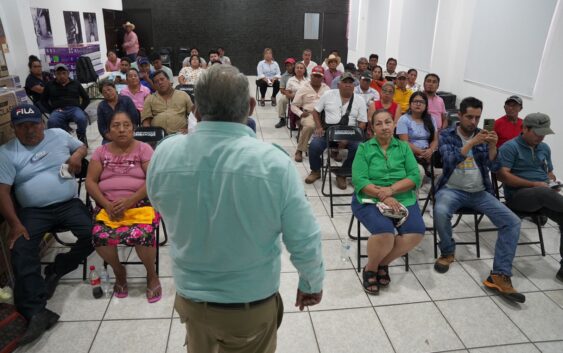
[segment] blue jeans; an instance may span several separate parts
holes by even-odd
[[[455,250],[455,242],[452,238],[452,227],[451,220],[454,213],[459,209],[463,207],[470,208],[478,212],[485,214],[498,229],[498,236],[495,248],[494,260],[492,273],[501,274],[511,276],[512,262],[516,252],[520,231],[521,220],[509,209],[491,194],[485,191],[473,193],[452,189],[444,187],[437,192],[434,210],[434,216],[435,226],[440,238],[439,246],[442,256],[454,254]]]
[[[47,123],[48,128],[60,128],[64,130],[68,130],[68,125],[70,121],[74,121],[77,125],[77,135],[85,136],[88,123],[88,117],[84,111],[79,107],[73,106],[69,106],[64,108],[55,110],[51,113]]]
[[[327,142],[325,136],[321,137],[315,136],[311,142],[309,146],[309,155],[310,167],[312,171],[320,171],[321,167],[322,167],[321,156],[327,147]],[[343,168],[351,168],[359,142],[355,142],[349,141],[346,147],[348,151],[348,154],[347,158],[342,165]]]

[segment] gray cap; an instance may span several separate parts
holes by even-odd
[[[372,73],[368,70],[364,71],[361,75],[361,79],[370,80],[372,80]]]
[[[505,104],[509,102],[509,101],[513,101],[522,106],[523,104],[522,98],[516,95],[512,95],[506,99]]]
[[[349,80],[355,81],[355,78],[353,74],[349,72],[344,72],[340,77],[340,82],[346,79],[351,79]]]
[[[551,134],[555,134],[553,130],[550,127],[550,118],[547,114],[536,112],[538,113],[532,113],[527,115],[524,120],[523,123],[524,126],[530,129],[539,136],[543,136]]]
[[[55,66],[55,71],[59,71],[60,69],[64,69],[65,71],[69,71],[68,67],[64,64],[62,63],[60,63]]]

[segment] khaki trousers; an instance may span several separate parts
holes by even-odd
[[[277,101],[278,116],[281,118],[282,117],[287,117],[288,107],[289,102],[287,97],[284,95],[280,95],[280,97]]]
[[[299,138],[297,149],[302,152],[307,152],[308,148],[308,144],[310,139],[314,132],[315,128],[315,123],[312,115],[300,119],[300,123],[302,127]]]
[[[247,305],[242,308],[226,308],[216,307],[203,302],[197,302],[184,298],[177,294],[175,300],[175,308],[181,318],[181,322],[186,324],[187,333],[186,338],[187,349],[189,353],[275,353],[277,341],[277,330],[282,321],[283,313],[283,304],[280,294],[276,293],[273,297],[262,303],[252,306]]]

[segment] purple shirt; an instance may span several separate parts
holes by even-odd
[[[120,95],[126,96],[130,97],[133,101],[136,108],[139,112],[142,112],[144,104],[144,102],[147,96],[151,94],[149,89],[143,85],[139,85],[140,89],[134,94],[130,91],[129,87],[125,87],[121,90]]]
[[[324,71],[324,82],[330,87],[334,78],[338,77],[342,75],[342,72],[337,70],[333,73],[329,70],[328,69]]]
[[[445,104],[442,98],[437,95],[432,96],[428,96],[428,113],[434,118],[437,129],[440,130],[442,127],[442,114],[446,114]]]

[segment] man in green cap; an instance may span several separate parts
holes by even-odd
[[[500,149],[500,159],[501,167],[499,171],[499,178],[504,184],[504,191],[508,207],[515,211],[535,212],[540,210],[546,216],[557,223],[563,236],[563,196],[560,192],[562,185],[558,183],[554,174],[550,147],[543,141],[545,136],[554,133],[550,126],[550,119],[548,115],[541,113],[533,113],[526,116],[523,122],[523,131],[521,135],[503,144]],[[556,276],[559,280],[563,282],[563,237],[560,242],[561,266]]]

